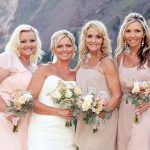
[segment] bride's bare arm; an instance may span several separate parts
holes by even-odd
[[[30,83],[28,87],[28,91],[31,91],[34,99],[34,111],[37,113],[47,115],[55,115],[67,118],[68,117],[71,115],[71,112],[67,109],[62,110],[62,109],[51,107],[41,103],[42,102],[38,101],[38,97],[43,86],[45,80],[48,74],[48,72],[47,74],[49,68],[47,67],[49,66],[40,66],[33,76]]]

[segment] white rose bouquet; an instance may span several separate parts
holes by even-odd
[[[82,97],[81,112],[82,110],[83,119],[86,123],[87,124],[91,125],[93,129],[93,133],[98,132],[98,126],[100,125],[102,131],[104,127],[104,119],[100,118],[99,116],[103,111],[105,114],[104,106],[106,106],[107,105],[108,95],[106,92],[102,91],[100,92],[99,92],[97,96],[93,93],[90,93],[90,92],[85,96]],[[106,115],[106,119],[109,119],[111,116],[111,114],[108,115],[110,116]]]
[[[19,121],[23,116],[24,118],[24,115],[31,111],[32,111],[33,107],[33,98],[31,92],[27,91],[26,91],[17,90],[13,92],[10,96],[11,100],[10,98],[9,104],[7,108],[6,114],[10,114],[14,116],[13,119],[13,132],[17,132],[18,130],[18,125]]]
[[[59,79],[58,84],[55,90],[47,94],[54,102],[54,103],[59,104],[59,107],[63,109],[72,109],[73,111],[73,117],[77,117],[77,114],[79,109],[78,104],[77,104],[80,98],[81,93],[81,89],[77,86],[74,84],[70,82],[71,83],[66,83],[61,80],[60,81]],[[67,120],[65,126],[67,127],[71,127],[72,125],[72,121],[75,118],[71,118],[73,119],[71,120]]]
[[[129,92],[127,96],[126,103],[130,102],[136,107],[137,107],[142,103],[146,103],[150,101],[150,82],[146,81],[135,81],[131,82],[128,86],[129,90]],[[139,123],[139,115],[136,113],[135,112],[134,121],[135,123]]]

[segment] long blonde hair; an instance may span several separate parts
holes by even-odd
[[[20,42],[20,41],[19,37],[21,32],[25,32],[32,31],[34,32],[36,38],[36,42],[37,44],[35,53],[32,55],[31,55],[30,59],[31,63],[35,63],[36,64],[38,60],[38,58],[42,58],[41,57],[44,52],[41,49],[41,41],[40,39],[38,30],[31,26],[32,25],[22,24],[24,25],[19,25],[19,26],[15,28],[14,32],[13,32],[7,45],[6,46],[5,51],[11,51],[15,53],[19,58],[20,56],[19,48]]]
[[[86,38],[86,35],[89,28],[92,27],[98,31],[102,36],[103,38],[103,42],[101,50],[102,54],[101,58],[102,57],[104,57],[110,55],[112,48],[111,50],[110,40],[108,35],[107,30],[105,26],[102,22],[96,20],[92,20],[92,21],[87,22],[83,27],[81,31],[80,39],[79,44],[79,54],[81,62],[83,62],[83,64],[86,60],[86,58],[89,52],[85,42]]]
[[[143,64],[147,61],[148,61],[148,65],[150,68],[150,57],[149,59],[150,55],[150,29],[147,24],[144,18],[141,14],[135,13],[131,13],[129,14],[125,17],[124,21],[121,26],[120,29],[118,36],[117,45],[118,45],[116,51],[116,55],[122,54],[125,51],[124,46],[125,41],[124,40],[124,33],[128,25],[134,22],[139,22],[142,26],[143,30],[145,34],[145,37],[143,38],[144,42],[144,45],[141,47],[140,48],[138,52],[138,56],[140,60],[140,62],[139,67],[143,66]]]
[[[50,48],[54,54],[54,50],[58,47],[57,46],[60,40],[61,39],[65,37],[68,37],[70,39],[73,46],[76,51],[75,39],[72,33],[66,30],[60,30],[54,33],[53,34],[51,38]]]

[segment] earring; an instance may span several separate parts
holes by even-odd
[[[141,47],[145,46],[144,45],[144,39],[142,39],[141,43]]]
[[[129,53],[130,51],[130,49],[126,41],[124,41],[124,48],[125,52]]]

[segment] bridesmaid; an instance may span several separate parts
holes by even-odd
[[[85,95],[90,87],[94,87],[97,92],[106,91],[109,95],[109,100],[106,109],[108,112],[112,112],[112,117],[105,121],[105,127],[101,132],[100,125],[98,129],[100,131],[93,133],[91,126],[85,124],[85,123],[82,119],[82,117],[78,119],[75,141],[80,150],[116,150],[116,140],[117,130],[118,112],[116,108],[120,101],[121,93],[118,74],[117,70],[111,57],[110,58],[110,53],[111,49],[110,42],[105,25],[101,22],[97,21],[91,21],[86,23],[82,29],[81,33],[79,49],[80,53],[80,63],[77,67],[77,72],[76,79],[77,83],[82,89]]]
[[[119,69],[119,75],[122,89],[123,93],[123,97],[120,106],[119,111],[118,134],[118,150],[142,150],[140,149],[146,150],[150,150],[150,105],[149,103],[145,104],[141,104],[139,108],[136,109],[136,111],[140,113],[141,117],[139,124],[135,124],[133,121],[135,111],[135,108],[130,103],[126,104],[127,85],[132,79],[150,81],[150,30],[143,16],[137,13],[130,13],[125,19],[121,26],[118,38],[118,48],[117,61]]]
[[[15,133],[11,131],[13,127],[12,120],[13,116],[11,115],[6,115],[5,112],[7,109],[7,105],[9,101],[9,94],[18,89],[25,90],[27,88],[31,78],[32,74],[36,68],[36,64],[37,60],[41,53],[41,40],[40,40],[38,31],[36,29],[29,25],[19,25],[14,31],[6,47],[4,52],[0,54],[0,134],[0,150],[27,150],[27,134],[28,118],[27,116],[23,119],[21,121],[18,132]]]

